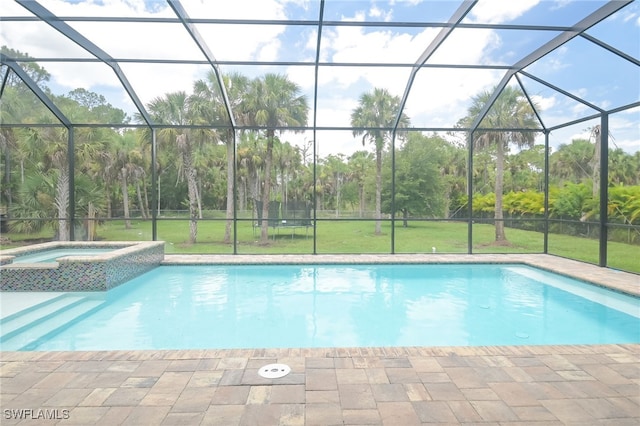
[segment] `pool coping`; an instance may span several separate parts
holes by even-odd
[[[57,268],[56,263],[84,262],[91,263],[101,263],[129,255],[135,251],[149,247],[154,247],[165,244],[160,241],[54,241],[4,250],[0,250],[0,264],[4,268]],[[74,255],[60,256],[56,262],[40,263],[25,263],[15,264],[11,262],[15,257],[22,255],[36,253],[61,248],[112,248],[113,250],[109,252],[87,255]]]
[[[54,360],[77,361],[102,360],[177,360],[213,358],[234,358],[238,357],[271,359],[275,361],[291,357],[346,358],[363,357],[383,357],[387,358],[400,357],[468,356],[510,356],[527,357],[531,356],[591,353],[605,353],[630,352],[640,359],[640,343],[624,343],[619,344],[603,344],[591,345],[585,344],[563,345],[526,345],[504,346],[409,346],[387,347],[335,347],[313,348],[280,348],[196,349],[134,350],[70,351],[0,351],[2,361],[35,361]]]

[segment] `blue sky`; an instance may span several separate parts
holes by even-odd
[[[579,37],[546,56],[526,71],[600,108],[608,109],[639,101],[640,96],[640,74],[638,66]],[[312,26],[233,26],[198,24],[197,28],[219,61],[314,61],[316,53],[317,28]],[[472,96],[495,85],[504,76],[504,70],[482,70],[429,68],[418,71],[405,111],[417,127],[451,127],[465,114]],[[333,64],[349,62],[414,63],[441,29],[435,28],[336,26],[324,25],[320,59]],[[70,22],[72,26],[116,59],[152,58],[199,60],[204,58],[180,25],[152,23],[141,25],[100,22]],[[317,121],[319,126],[349,126],[350,114],[363,92],[382,86],[398,97],[403,94],[409,77],[409,67],[356,67],[327,66],[319,70]],[[456,29],[427,64],[480,65],[509,65],[524,57],[538,46],[559,34],[555,31],[472,29]],[[465,19],[465,23],[563,26],[572,25],[604,5],[605,1],[480,0]],[[324,20],[376,23],[411,22],[446,22],[462,2],[442,0],[348,1],[326,0]],[[319,0],[183,0],[182,4],[191,18],[271,19],[276,20],[318,20]],[[133,105],[111,69],[103,64],[52,62],[43,65],[52,73],[51,88],[62,94],[80,86],[101,93],[112,104],[133,113]],[[176,90],[191,91],[192,82],[209,72],[208,66],[121,63],[120,67],[143,103]],[[0,31],[0,43],[38,57],[91,57],[87,53],[44,24],[4,21]],[[163,1],[109,0],[79,1],[41,0],[41,4],[59,16],[117,16],[176,17]],[[637,60],[640,55],[640,4],[636,2],[586,32]],[[525,87],[539,105],[544,125],[551,126],[594,114],[596,110],[523,76]],[[617,145],[630,153],[640,150],[640,108],[611,115],[610,129]],[[243,66],[220,66],[223,72],[238,71],[252,77],[271,72],[285,73],[301,87],[312,103],[315,70],[308,66]],[[349,133],[333,131],[316,134],[321,154],[338,150],[347,154],[362,147]],[[588,130],[596,120],[552,132],[552,144],[567,143],[574,137],[588,137]],[[18,4],[3,2],[3,16],[30,16],[29,12]],[[312,138],[309,132],[303,135],[290,135],[285,138],[299,143]]]

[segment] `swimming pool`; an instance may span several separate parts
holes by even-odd
[[[418,346],[458,346],[640,343],[640,304],[638,299],[524,265],[492,265],[476,264],[432,265],[295,265],[161,266],[107,292],[65,294],[53,300],[61,306],[71,305],[75,310],[49,308],[47,319],[15,324],[20,315],[2,321],[2,350],[78,350],[157,349]],[[45,308],[50,302],[25,313],[37,319],[37,309]]]

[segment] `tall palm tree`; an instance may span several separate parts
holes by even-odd
[[[248,205],[248,200],[258,200],[260,193],[260,173],[263,167],[264,161],[264,157],[263,148],[260,144],[262,140],[257,133],[244,133],[241,137],[237,152],[237,173],[240,184],[240,191],[244,194],[240,199],[244,206]],[[254,213],[256,218],[258,217],[257,209]],[[254,202],[254,208],[258,208]]]
[[[273,150],[276,133],[284,132],[277,127],[290,126],[305,126],[308,116],[309,108],[306,97],[300,94],[301,90],[299,86],[284,75],[270,73],[261,78],[253,80],[247,98],[247,109],[250,115],[250,119],[257,125],[266,127],[267,147],[265,156],[264,179],[264,185],[262,194],[263,202],[263,207],[261,234],[261,243],[265,245],[268,241],[268,212],[270,197],[271,173],[273,158]]]
[[[382,183],[382,153],[387,143],[391,141],[392,135],[391,131],[384,129],[393,127],[400,109],[400,97],[392,96],[386,89],[376,88],[371,92],[360,95],[359,104],[351,113],[351,126],[355,128],[353,132],[354,137],[363,135],[362,141],[363,147],[368,140],[375,146],[376,174],[376,220],[375,231],[377,235],[381,234],[381,205]],[[398,124],[398,128],[405,128],[409,126],[410,120],[403,112]]]
[[[345,180],[345,176],[347,173],[347,165],[344,161],[344,154],[330,154],[324,159],[325,171],[328,176],[330,194],[333,198],[335,210],[335,217],[339,219],[342,200],[341,197],[342,186]]]
[[[197,171],[194,165],[194,157],[195,143],[187,129],[172,126],[164,128],[158,132],[158,140],[168,144],[174,140],[180,161],[183,175],[186,179],[188,188],[188,200],[190,223],[190,232],[189,241],[192,245],[197,239],[198,200],[197,179]],[[167,94],[163,97],[154,98],[147,106],[154,120],[159,124],[167,124],[177,126],[188,125],[192,120],[189,108],[189,98],[185,92],[180,91]]]
[[[287,205],[289,201],[290,189],[290,184],[296,181],[297,173],[301,167],[301,158],[299,148],[292,146],[288,141],[276,146],[275,155],[276,170],[278,171],[280,176],[282,199],[283,205]],[[294,195],[293,201],[299,201]],[[293,191],[295,194],[295,187]]]
[[[535,133],[530,131],[518,131],[512,129],[534,129],[540,127],[533,108],[538,109],[537,105],[531,105],[522,91],[515,87],[507,86],[503,90],[480,124],[479,128],[496,129],[478,131],[474,143],[477,150],[495,149],[495,161],[496,173],[494,189],[495,193],[495,241],[499,243],[507,241],[504,228],[503,213],[503,190],[505,153],[508,152],[510,144],[514,144],[520,148],[531,148],[535,140]],[[468,109],[467,116],[461,120],[460,124],[467,127],[472,123],[490,99],[494,90],[482,92],[474,97],[471,105]]]
[[[230,126],[229,118],[222,92],[219,86],[217,76],[214,71],[210,71],[204,80],[197,81],[194,85],[194,100],[193,104],[197,114],[204,120],[205,124]],[[224,238],[225,243],[231,243],[231,234],[234,212],[234,147],[235,139],[232,127],[228,127],[217,132],[224,141],[226,148],[227,178],[226,213],[226,224]],[[245,101],[250,81],[246,76],[238,73],[232,73],[223,76],[223,82],[234,118],[238,125],[247,124]]]

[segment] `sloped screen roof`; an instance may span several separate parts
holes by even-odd
[[[0,45],[4,45],[0,78],[19,78],[53,113],[52,120],[68,125],[89,125],[69,115],[55,98],[79,87],[103,96],[109,104],[128,113],[129,125],[155,125],[146,108],[153,99],[175,91],[192,92],[194,82],[214,71],[219,83],[225,74],[239,73],[250,78],[270,73],[285,74],[302,88],[312,109],[305,129],[350,129],[350,115],[361,94],[380,86],[402,99],[403,111],[416,129],[452,129],[479,91],[491,90],[495,98],[506,85],[518,85],[538,106],[540,128],[546,130],[607,112],[630,110],[636,124],[640,115],[640,3],[629,1],[523,1],[446,1],[396,0],[386,1],[296,0],[170,1],[94,0],[19,0],[2,4],[0,34]],[[27,65],[35,63],[49,72],[49,81],[30,80]],[[4,112],[2,125],[30,124],[29,119]],[[225,99],[230,118],[225,125],[235,127],[233,106]],[[123,123],[100,123],[115,126]]]

